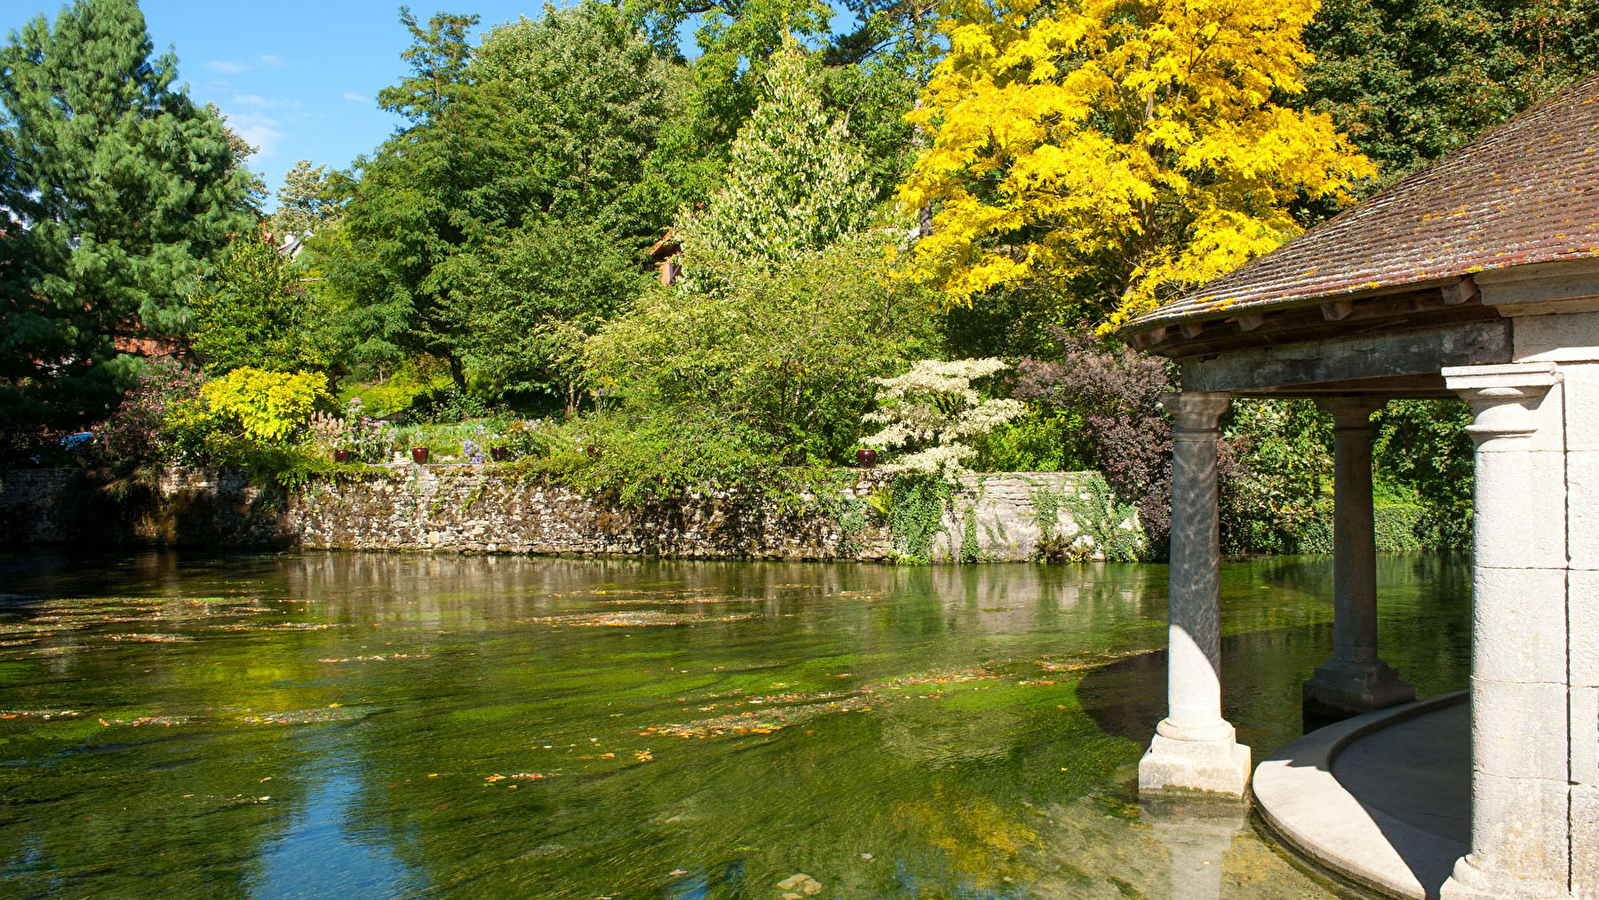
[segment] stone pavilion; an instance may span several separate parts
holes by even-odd
[[[1181,790],[1246,795],[1252,759],[1223,715],[1220,692],[1216,451],[1219,420],[1233,397],[1314,397],[1335,421],[1334,647],[1303,689],[1307,707],[1357,718],[1314,764],[1284,762],[1271,776],[1315,777],[1346,801],[1339,820],[1332,800],[1288,813],[1296,791],[1266,790],[1267,764],[1255,772],[1257,799],[1268,821],[1299,817],[1282,830],[1292,844],[1350,876],[1393,894],[1467,900],[1599,898],[1599,77],[1592,77],[1534,107],[1470,145],[1234,272],[1129,323],[1120,333],[1137,347],[1175,361],[1181,388],[1166,401],[1174,422],[1168,712],[1139,768],[1140,791],[1152,795]],[[1441,702],[1413,704],[1415,689],[1383,661],[1377,635],[1370,414],[1393,398],[1463,398],[1474,412],[1475,474],[1471,681],[1458,732],[1441,731],[1427,740],[1469,744],[1469,775],[1432,798],[1469,791],[1469,838],[1459,847],[1400,829],[1336,775],[1334,756],[1350,740],[1402,726]],[[1427,854],[1451,856],[1441,861],[1436,884],[1422,876]],[[1382,767],[1382,755],[1366,754],[1362,767]],[[1412,872],[1379,872],[1389,863]]]

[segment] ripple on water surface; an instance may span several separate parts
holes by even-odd
[[[0,894],[8,897],[311,898],[1107,898],[1281,900],[1343,896],[1272,848],[1234,808],[1186,804],[1139,807],[1133,792],[1137,760],[1164,708],[1165,567],[1109,565],[904,568],[865,565],[688,563],[336,554],[223,558],[152,554],[90,559],[36,554],[0,557]],[[1330,567],[1326,559],[1291,558],[1228,564],[1224,572],[1223,662],[1228,713],[1259,758],[1299,734],[1298,685],[1331,649]],[[1463,564],[1432,557],[1385,557],[1379,571],[1383,652],[1424,695],[1465,686],[1469,584]]]

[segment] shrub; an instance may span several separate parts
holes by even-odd
[[[1080,417],[1058,410],[1031,410],[1027,415],[1000,426],[987,435],[972,440],[972,446],[978,451],[970,468],[984,472],[1035,472],[1076,471],[1093,466],[1093,461],[1079,450],[1074,439],[1083,427]]]
[[[211,413],[224,420],[238,423],[247,437],[268,444],[284,444],[308,425],[318,401],[326,398],[322,385],[323,377],[309,371],[292,374],[271,372],[243,366],[204,386],[201,392]]]
[[[181,408],[198,403],[204,379],[198,372],[186,369],[172,359],[147,360],[139,371],[134,384],[108,418],[95,429],[93,460],[116,469],[125,470],[147,463],[160,465],[178,463],[181,450],[169,425],[169,418]]]
[[[258,234],[236,237],[225,252],[213,280],[215,289],[194,299],[195,324],[193,346],[208,373],[215,375],[243,367],[290,371],[322,366],[327,356],[324,313],[317,297],[304,289],[293,263],[268,239]]]
[[[1231,464],[1221,485],[1221,512],[1224,550],[1231,553],[1254,552],[1289,553],[1308,552],[1321,506],[1330,499],[1332,481],[1331,418],[1310,400],[1266,400],[1235,398],[1224,433]]]
[[[510,459],[539,459],[549,457],[563,448],[574,449],[570,436],[554,420],[548,419],[513,420],[505,427],[503,438]]]
[[[826,250],[796,253],[780,268],[720,257],[716,289],[698,293],[659,287],[643,296],[631,313],[605,326],[585,347],[586,365],[602,403],[643,431],[655,433],[654,419],[692,423],[696,441],[706,441],[706,429],[726,429],[728,436],[713,443],[736,442],[743,452],[770,453],[789,465],[848,461],[861,431],[861,416],[873,405],[873,378],[902,368],[906,359],[924,352],[931,313],[920,294],[889,288],[884,281],[885,258],[892,235],[861,235]],[[669,453],[684,460],[696,454],[692,447]]]
[[[952,475],[965,470],[964,461],[978,454],[971,441],[1026,413],[1028,407],[1020,401],[1011,399],[983,399],[972,383],[1009,369],[1008,365],[997,358],[953,361],[924,360],[914,363],[909,372],[896,377],[873,379],[880,386],[877,395],[878,409],[864,415],[863,421],[884,426],[878,433],[861,439],[863,444],[880,449],[902,451],[905,455],[895,455],[884,469],[933,475]]]
[[[1159,400],[1173,389],[1167,361],[1094,338],[1086,325],[1076,334],[1055,327],[1049,330],[1064,345],[1060,362],[1024,358],[1017,364],[1018,377],[1013,396],[1060,411],[1082,424],[1068,442],[1068,450],[1099,467],[1114,495],[1123,502],[1134,504],[1152,552],[1163,555],[1170,528],[1170,426]]]
[[[1462,549],[1470,546],[1474,469],[1474,448],[1465,427],[1473,421],[1470,409],[1461,401],[1393,400],[1375,416],[1374,452],[1379,489],[1414,494],[1426,512],[1426,528],[1441,549]]]
[[[363,402],[357,397],[349,400],[342,417],[325,412],[316,412],[308,426],[306,440],[328,450],[339,449],[350,450],[356,460],[367,463],[377,463],[386,460],[395,444],[396,432],[394,428],[378,419],[365,415]]]

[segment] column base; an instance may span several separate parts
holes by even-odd
[[[1370,663],[1353,663],[1333,658],[1317,667],[1311,679],[1304,683],[1302,695],[1307,719],[1341,719],[1416,700],[1415,687],[1399,677],[1397,671],[1380,660]]]
[[[1481,868],[1474,854],[1457,860],[1450,877],[1440,887],[1439,900],[1555,900],[1573,896],[1564,886],[1547,880],[1536,881]]]
[[[1139,791],[1141,795],[1162,792],[1200,792],[1242,797],[1245,793],[1251,771],[1251,750],[1230,738],[1211,741],[1191,741],[1174,739],[1157,734],[1139,764]]]

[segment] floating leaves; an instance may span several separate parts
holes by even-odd
[[[327,707],[293,710],[278,712],[252,714],[238,717],[237,721],[247,724],[264,725],[295,725],[318,724],[356,720],[364,717],[375,710],[371,707],[345,707],[334,705]]]
[[[734,614],[716,616],[708,614],[674,613],[652,610],[606,614],[576,614],[533,618],[525,621],[530,624],[547,624],[553,627],[670,627],[720,622],[724,623],[743,621],[759,618],[758,613]]]
[[[0,711],[0,720],[22,718],[39,718],[45,721],[63,718],[74,718],[81,717],[84,713],[74,710],[67,709],[59,710],[30,710],[6,709]]]
[[[405,653],[393,653],[391,654],[365,655],[352,657],[322,658],[317,659],[318,663],[339,664],[357,662],[378,662],[411,659],[430,659],[432,654],[424,653],[409,654]]]
[[[128,633],[124,634],[105,635],[104,639],[116,642],[145,643],[192,643],[195,639],[191,637],[181,635],[157,633]]]

